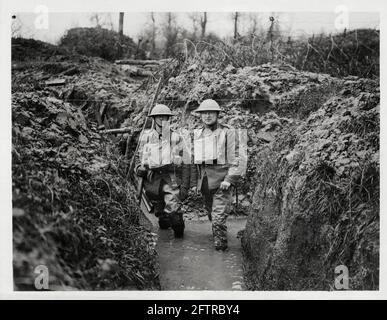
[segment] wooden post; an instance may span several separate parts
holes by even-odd
[[[201,38],[204,38],[205,36],[207,21],[207,12],[204,12],[203,15],[204,16],[200,18],[201,32]]]
[[[239,13],[237,12],[235,12],[234,17],[234,40],[237,39],[238,33],[238,21]]]
[[[119,14],[119,30],[118,28],[119,38],[118,55],[118,57],[122,58],[123,37],[123,28],[124,18],[124,14],[125,13],[121,12]]]

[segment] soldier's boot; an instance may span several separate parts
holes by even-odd
[[[224,191],[219,190],[214,194],[212,212],[212,227],[215,249],[223,251],[227,249],[227,230],[226,221],[229,210],[229,206],[231,202],[231,189]]]
[[[158,221],[160,229],[166,230],[167,228],[168,230],[171,225],[171,220],[169,216],[165,214],[161,214]]]
[[[152,202],[153,206],[153,211],[156,217],[161,217],[164,213],[165,203],[162,201],[154,201]]]
[[[223,243],[225,242],[217,241],[215,239],[214,243],[215,241],[215,249],[218,251],[226,251],[228,248],[227,242]]]
[[[213,222],[212,228],[213,232],[213,236],[215,249],[219,251],[219,250],[224,251],[228,249],[227,240],[227,229],[226,225],[221,225],[214,223]]]
[[[171,226],[174,232],[175,239],[176,238],[182,238],[184,235],[185,224],[183,218],[183,214],[180,212],[172,214],[171,219]]]
[[[228,245],[226,244],[215,244],[215,249],[218,251],[227,251],[228,249]]]

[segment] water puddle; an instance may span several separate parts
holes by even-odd
[[[246,219],[238,219],[229,217],[227,222],[228,230],[228,238],[229,250],[224,252],[215,250],[212,238],[211,223],[207,221],[186,220],[185,234],[183,239],[175,239],[172,230],[159,230],[157,223],[157,219],[152,215],[146,215],[155,227],[155,231],[158,235],[159,239],[156,247],[159,257],[160,267],[160,278],[162,290],[244,290],[241,249],[240,239],[237,239],[237,232],[245,228]]]

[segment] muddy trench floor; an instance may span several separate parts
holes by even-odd
[[[160,266],[160,280],[162,290],[237,290],[245,290],[243,278],[241,243],[237,235],[239,231],[244,229],[246,222],[246,218],[229,216],[227,220],[228,236],[228,249],[225,251],[219,251],[215,250],[213,242],[211,224],[210,220],[185,220],[185,230],[183,239],[175,239],[172,229],[164,230],[159,229],[158,224],[158,219],[152,214],[146,214],[146,216],[151,222],[155,233],[158,234],[158,239],[156,249],[158,253]]]

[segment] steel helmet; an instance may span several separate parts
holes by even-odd
[[[172,116],[173,115],[171,111],[166,105],[160,104],[156,104],[153,108],[150,114],[151,117],[155,116],[160,115]]]
[[[221,110],[220,106],[219,105],[215,100],[211,99],[207,99],[203,101],[195,111],[196,112],[214,111],[220,112]]]

